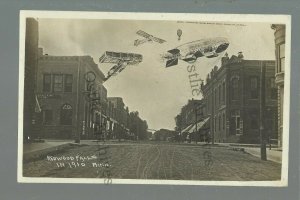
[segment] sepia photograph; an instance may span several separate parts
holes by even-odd
[[[20,11],[18,143],[18,182],[61,183],[136,184],[206,185],[239,186],[287,186],[288,181],[290,77],[290,58],[291,18],[287,15],[204,14],[168,13],[141,13],[50,11]]]

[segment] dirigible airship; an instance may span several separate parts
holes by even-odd
[[[229,41],[225,38],[220,37],[218,38],[203,39],[186,43],[168,51],[168,53],[164,55],[164,59],[167,59],[166,66],[167,67],[173,66],[178,64],[178,59],[185,61],[189,63],[194,63],[197,59],[197,58],[205,56],[205,57],[210,58],[217,57],[221,53],[227,49],[229,45]]]

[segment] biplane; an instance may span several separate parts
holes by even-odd
[[[190,42],[186,43],[168,51],[169,52],[164,55],[163,54],[163,59],[166,59],[166,67],[168,67],[173,66],[178,64],[178,59],[182,60],[189,63],[194,63],[197,59],[197,58],[205,56],[205,57],[210,58],[217,57],[221,53],[227,49],[229,45],[229,41],[225,38],[218,37],[220,38],[218,38],[204,39]]]
[[[134,41],[134,46],[137,46],[142,44],[146,42],[154,42],[152,41],[156,42],[161,43],[167,42],[166,41],[157,37],[154,37],[154,36],[147,33],[141,30],[138,30],[136,34],[141,36],[145,38],[143,39],[138,39]]]
[[[115,64],[108,72],[107,76],[105,79],[105,81],[109,79],[112,76],[114,76],[118,74],[125,69],[127,65],[135,65],[141,62],[142,62],[143,56],[139,54],[132,53],[128,53],[116,52],[107,51],[99,58],[99,62],[102,63],[111,63]]]

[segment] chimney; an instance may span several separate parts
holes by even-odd
[[[42,56],[43,54],[43,48],[39,47],[41,48],[38,48],[38,56]]]
[[[244,57],[242,52],[238,52],[238,57],[239,59],[243,59]]]
[[[221,66],[226,65],[229,59],[228,53],[226,52],[224,56],[223,58],[222,56],[221,62]]]

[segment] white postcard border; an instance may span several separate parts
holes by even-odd
[[[152,13],[130,12],[104,12],[72,11],[44,11],[22,10],[20,12],[19,59],[19,79],[18,112],[18,161],[17,178],[18,182],[29,183],[100,183],[104,184],[104,179],[96,178],[45,178],[23,177],[23,123],[24,73],[25,49],[25,28],[26,30],[25,19],[28,17],[38,18],[75,19],[106,19],[139,20],[160,20],[183,21],[199,21],[222,22],[255,22],[281,24],[286,24],[286,51],[285,60],[286,64],[284,81],[284,85],[283,138],[282,156],[281,179],[280,181],[206,181],[184,180],[163,180],[113,179],[113,184],[156,184],[179,185],[203,185],[226,186],[254,186],[277,187],[288,186],[288,168],[289,148],[290,98],[290,78],[291,62],[290,58],[291,52],[291,15],[253,14],[207,14],[185,13]]]

